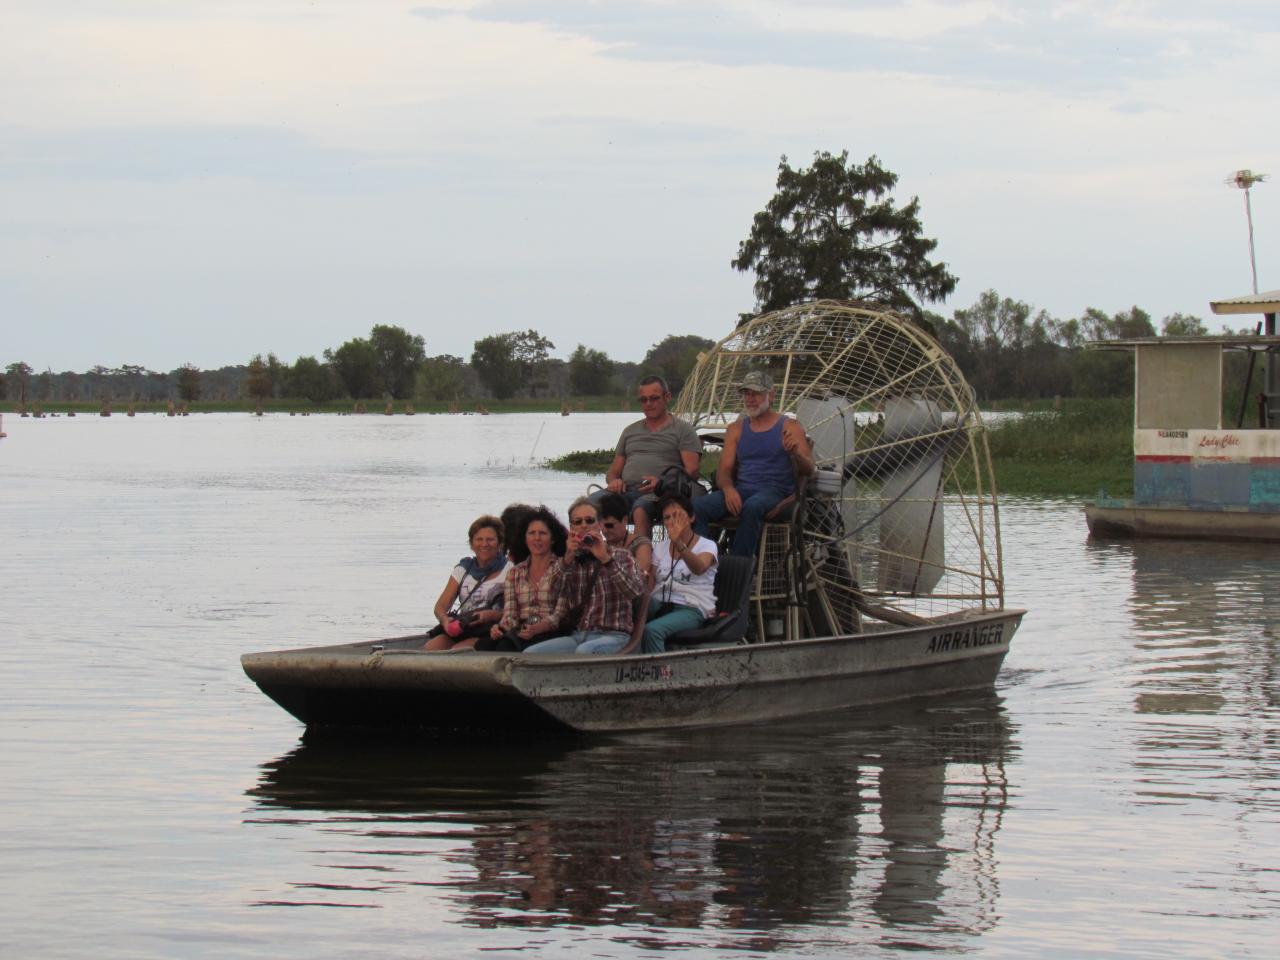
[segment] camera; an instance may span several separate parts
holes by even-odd
[[[448,620],[444,627],[444,632],[449,636],[456,639],[461,636],[463,632],[473,626],[478,616],[474,610],[466,613],[461,613],[455,618]]]
[[[579,547],[575,553],[575,559],[578,564],[586,563],[590,561],[594,558],[590,548],[597,542],[598,537],[589,533],[581,538]]]

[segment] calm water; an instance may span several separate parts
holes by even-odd
[[[26,420],[6,416],[0,458],[0,955],[62,957],[652,956],[869,955],[914,949],[981,957],[1273,957],[1280,932],[1280,570],[1275,546],[1088,542],[1077,505],[1014,501],[1003,512],[1009,598],[1030,611],[995,691],[762,728],[548,743],[391,743],[373,735],[342,743],[301,743],[301,726],[255,690],[237,665],[244,650],[377,637],[421,629],[473,515],[522,498],[563,507],[587,482],[534,467],[532,462],[567,450],[611,445],[624,415],[386,418],[205,416]]]

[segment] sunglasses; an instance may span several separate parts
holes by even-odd
[[[587,518],[583,517],[573,518],[569,522],[573,526],[580,526],[593,525],[597,523],[597,519],[594,517]]]

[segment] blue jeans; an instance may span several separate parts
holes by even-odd
[[[525,649],[524,653],[553,654],[579,653],[584,654],[614,654],[621,650],[630,639],[630,635],[623,632],[595,630],[580,630],[571,635],[556,637],[533,644]]]
[[[738,518],[738,525],[728,552],[733,555],[753,558],[757,551],[765,516],[792,492],[776,487],[766,486],[759,489],[737,488],[743,502]],[[723,492],[718,490],[693,501],[695,517],[693,529],[700,535],[711,539],[710,523],[724,518],[728,513]]]
[[[666,652],[665,642],[667,637],[682,631],[701,627],[705,620],[700,610],[690,606],[676,606],[673,610],[661,616],[649,620],[645,628],[642,641],[642,652],[646,654]]]

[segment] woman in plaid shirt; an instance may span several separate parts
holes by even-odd
[[[498,641],[508,630],[525,645],[556,632],[568,608],[568,602],[562,591],[563,568],[559,560],[565,553],[567,530],[545,506],[540,506],[528,514],[521,524],[512,545],[513,560],[522,552],[526,554],[507,574],[502,618],[491,629],[491,641]],[[477,643],[477,649],[493,649],[492,644]]]

